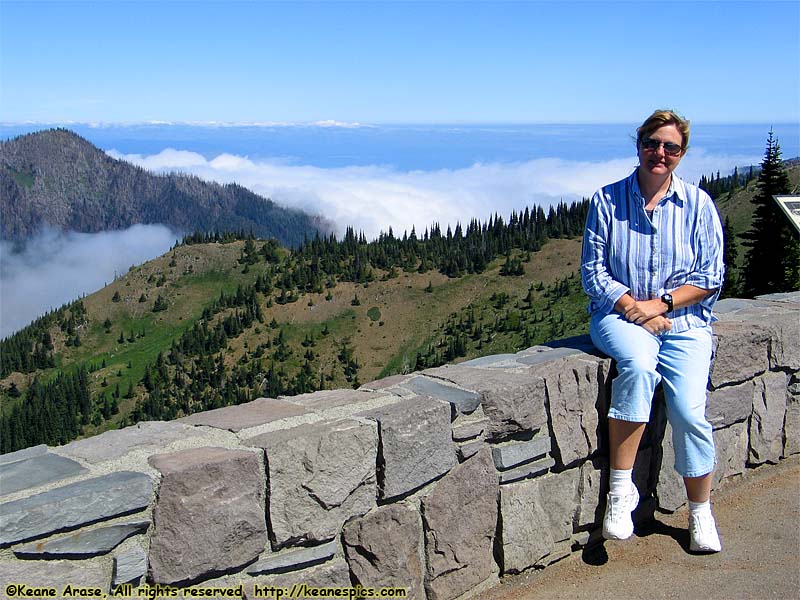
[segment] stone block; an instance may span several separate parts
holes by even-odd
[[[371,421],[350,419],[321,422],[263,434],[248,440],[251,445],[265,448],[268,479],[268,511],[270,526],[270,537],[274,550],[289,544],[329,541],[338,534],[344,522],[349,518],[367,513],[376,503],[376,464],[378,444],[377,424]]]
[[[743,382],[769,369],[769,348],[772,336],[768,328],[752,323],[729,321],[718,321],[713,328],[713,332],[716,344],[710,374],[710,381],[713,388]]]
[[[146,532],[150,525],[150,520],[115,524],[90,530],[81,530],[65,537],[38,542],[14,548],[14,554],[19,557],[30,558],[87,558],[108,553],[130,536]]]
[[[459,462],[463,462],[476,454],[485,444],[482,440],[476,440],[478,441],[468,442],[457,446],[457,455]]]
[[[205,447],[150,457],[151,464],[163,474],[154,514],[154,525],[149,554],[151,575],[154,582],[165,584],[185,583],[208,578],[242,566],[256,559],[267,543],[264,504],[264,481],[262,469],[256,452]]]
[[[395,498],[415,490],[442,475],[457,463],[450,424],[450,407],[448,403],[426,396],[418,396],[389,406],[365,412],[360,415],[377,421],[379,434],[378,488],[380,499]]]
[[[499,441],[521,432],[533,432],[547,428],[547,414],[545,408],[546,394],[544,380],[532,374],[494,369],[490,370],[466,367],[459,365],[445,365],[445,366],[425,371],[426,375],[443,379],[479,394],[482,407],[490,423],[486,435],[490,441]]]
[[[787,375],[783,372],[767,372],[756,382],[753,403],[753,412],[750,419],[749,435],[750,441],[749,462],[753,464],[760,464],[766,462],[777,463],[783,453],[783,426],[787,403]]]
[[[414,507],[400,503],[375,508],[364,516],[350,521],[345,526],[343,532],[344,547],[354,583],[373,588],[396,587],[406,588],[409,598],[424,598],[424,571],[422,561],[422,524],[420,515]]]
[[[480,405],[480,395],[473,391],[466,390],[452,385],[448,385],[438,380],[422,376],[412,376],[403,383],[402,387],[420,395],[435,397],[447,402],[453,407],[456,413],[461,414],[472,414]]]
[[[538,478],[502,486],[500,504],[501,524],[501,547],[504,573],[517,573],[533,566],[548,564],[547,557],[555,551],[557,542],[569,540],[573,532],[573,523],[578,509],[580,473],[578,469],[571,469],[559,474],[551,474]]]
[[[0,560],[0,597],[9,598],[5,588],[8,583],[24,583],[29,588],[56,588],[60,593],[67,585],[85,587],[100,587],[104,594],[110,589],[110,579],[103,564],[96,560],[66,561],[34,561]]]
[[[298,404],[279,399],[265,398],[259,398],[248,403],[220,408],[193,414],[177,420],[182,423],[193,425],[203,425],[235,432],[280,420],[305,414],[310,412]]]
[[[135,585],[144,580],[147,572],[147,554],[141,546],[136,545],[131,548],[120,553],[114,557],[113,570],[112,586],[116,587],[122,584],[131,583]]]
[[[151,453],[163,451],[164,447],[174,442],[203,436],[203,432],[191,426],[175,422],[148,421],[138,423],[120,430],[112,430],[84,439],[71,442],[57,449],[60,454],[86,461],[91,464],[97,464],[112,460],[116,460],[132,452],[144,450]]]
[[[793,394],[788,397],[784,426],[784,441],[783,456],[787,457],[794,454],[800,453],[800,394]]]
[[[456,466],[436,484],[430,494],[423,498],[421,504],[425,534],[426,577],[425,585],[429,600],[450,600],[468,591],[489,577],[494,570],[493,545],[497,523],[499,483],[489,449],[485,448],[468,460]]]
[[[585,528],[601,524],[602,522],[607,490],[608,467],[605,459],[596,459],[592,461],[587,461],[581,465],[579,479],[577,509],[575,528]]]
[[[676,471],[674,467],[675,461],[675,455],[673,441],[673,431],[671,425],[667,423],[663,441],[656,493],[658,500],[658,507],[663,510],[671,512],[675,511],[687,501],[684,483],[682,478]]]
[[[559,463],[564,466],[583,460],[598,450],[600,445],[599,440],[600,414],[604,417],[607,411],[606,388],[605,384],[610,368],[610,360],[582,355],[561,359],[541,364],[534,368],[536,374],[545,380],[554,445],[553,454]]]
[[[345,389],[325,390],[319,391],[288,397],[281,397],[281,399],[309,410],[317,412],[321,412],[339,407],[356,405],[378,399],[387,395],[367,391],[350,389],[344,388]]]
[[[0,454],[0,465],[4,465],[21,460],[23,460],[37,456],[40,456],[48,452],[48,446],[44,444],[30,447],[4,454]]]
[[[551,450],[551,440],[549,435],[540,435],[531,440],[525,441],[517,441],[507,442],[492,446],[492,454],[495,465],[498,470],[506,470],[545,456]]]
[[[452,436],[454,441],[459,442],[469,441],[483,437],[489,423],[488,419],[483,418],[472,421],[461,421],[461,417],[452,423]]]
[[[260,557],[258,561],[247,568],[246,572],[251,575],[284,573],[297,570],[325,562],[333,558],[338,550],[338,542],[334,540],[329,542],[313,546],[297,548],[279,552],[267,552]]]
[[[245,598],[252,600],[276,597],[274,590],[270,592],[270,588],[282,588],[287,599],[291,590],[296,584],[295,593],[292,598],[317,600],[323,596],[322,588],[350,588],[351,584],[348,566],[344,559],[337,558],[319,565],[292,572],[276,575],[252,577],[244,587]],[[299,585],[306,585],[306,590],[300,590]],[[256,593],[256,587],[260,588],[260,592]]]
[[[1,496],[55,482],[88,472],[85,468],[75,461],[52,453],[47,453],[0,465],[0,496]]]
[[[0,546],[36,538],[59,531],[69,530],[91,523],[142,510],[148,507],[153,496],[153,483],[149,476],[138,472],[120,471],[106,475],[77,482],[25,498],[0,504]]]
[[[746,421],[750,416],[752,412],[754,392],[754,384],[752,380],[740,384],[721,387],[708,393],[706,409],[706,418],[715,429],[727,427],[737,422]]]
[[[748,455],[748,426],[746,422],[732,424],[730,427],[715,430],[714,434],[717,462],[713,477],[712,487],[717,488],[724,478],[744,473]]]
[[[504,471],[499,474],[501,484],[506,484],[527,478],[535,477],[547,473],[557,462],[551,457],[547,457]]]

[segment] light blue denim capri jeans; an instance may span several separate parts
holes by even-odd
[[[608,416],[615,419],[634,422],[648,422],[654,392],[658,383],[662,382],[667,411],[667,417],[672,427],[676,472],[685,477],[699,477],[710,473],[715,468],[715,450],[711,424],[705,419],[706,393],[712,349],[711,327],[700,327],[677,333],[668,332],[657,337],[639,325],[629,322],[620,314],[613,312],[605,315],[595,313],[592,317],[590,328],[591,337],[596,347],[616,361],[618,374],[612,383],[611,405]]]

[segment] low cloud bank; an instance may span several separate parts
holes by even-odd
[[[23,327],[42,314],[86,294],[92,293],[127,272],[129,268],[167,252],[180,235],[161,225],[135,225],[125,230],[88,234],[71,232],[65,233],[48,230],[29,240],[21,251],[14,252],[11,242],[0,241],[0,337],[4,338]]]
[[[391,227],[397,235],[413,227],[420,233],[434,221],[443,226],[467,223],[473,218],[485,220],[494,213],[504,216],[534,204],[547,208],[563,199],[568,202],[590,196],[600,186],[624,177],[634,169],[637,163],[636,157],[614,159],[600,162],[585,162],[546,158],[517,163],[480,163],[460,169],[403,172],[384,166],[359,166],[336,168],[290,165],[281,159],[255,161],[243,156],[222,154],[210,160],[195,152],[166,149],[157,154],[148,156],[108,152],[113,156],[157,172],[184,172],[222,183],[238,183],[283,205],[322,215],[335,223],[337,233],[342,234],[347,226],[353,226],[371,239]],[[697,182],[702,174],[729,173],[735,165],[758,164],[759,157],[712,155],[694,148],[681,164],[679,174],[689,181]]]
[[[459,222],[466,225],[473,217],[485,222],[494,212],[504,217],[534,204],[547,208],[563,199],[568,202],[590,196],[598,187],[629,175],[638,162],[635,156],[591,163],[552,158],[515,163],[482,163],[459,169],[402,172],[387,166],[331,168],[290,165],[283,159],[259,161],[227,153],[210,160],[194,152],[166,149],[156,155],[123,155],[112,150],[109,154],[157,172],[179,171],[222,183],[238,183],[281,204],[319,214],[334,222],[339,236],[351,225],[371,239],[391,227],[397,236],[414,227],[419,235],[434,221],[444,229]],[[165,253],[180,235],[163,226],[138,225],[124,231],[89,234],[47,232],[27,244],[23,252],[13,254],[11,244],[0,241],[0,337],[6,337],[46,311],[98,289],[135,265]],[[760,157],[711,155],[696,147],[681,163],[679,174],[688,181],[698,182],[700,176],[718,172],[729,174],[736,165],[758,164]]]

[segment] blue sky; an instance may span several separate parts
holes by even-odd
[[[7,122],[136,121],[311,122],[323,120],[369,123],[555,122],[633,122],[657,106],[674,107],[697,122],[791,122],[800,120],[800,2],[515,2],[511,3],[289,2],[0,2],[0,6],[0,120]]]

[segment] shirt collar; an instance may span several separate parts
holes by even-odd
[[[673,173],[671,179],[670,185],[664,197],[668,200],[672,199],[677,202],[685,202],[687,196],[684,182]],[[644,200],[639,186],[637,172],[638,174],[638,166],[629,177],[631,189],[637,199]]]

